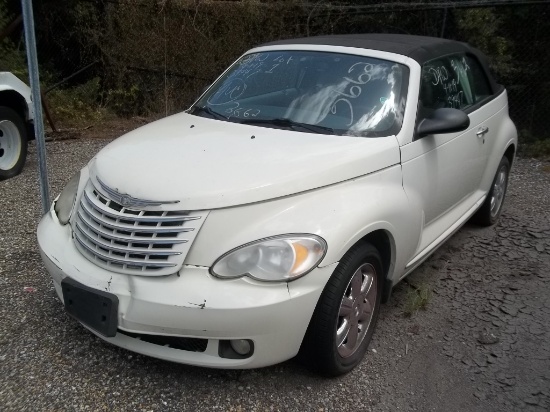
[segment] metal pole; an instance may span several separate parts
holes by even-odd
[[[50,200],[46,158],[46,153],[41,98],[39,79],[34,22],[32,4],[32,0],[21,0],[22,7],[26,48],[31,89],[31,94],[34,113],[34,120],[35,138],[37,146],[39,169],[39,177],[40,189],[43,213],[47,213],[50,206]]]

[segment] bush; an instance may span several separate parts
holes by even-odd
[[[518,132],[519,146],[519,150],[518,154],[523,157],[546,158],[550,158],[550,136],[536,136],[532,134],[529,130],[523,129]]]
[[[47,101],[51,110],[55,121],[61,124],[65,127],[77,127],[81,126],[85,123],[93,122],[101,120],[105,116],[106,111],[98,102],[98,98],[100,90],[100,85],[99,78],[94,78],[83,84],[65,89],[56,89],[50,92],[47,96]]]
[[[525,157],[546,158],[550,159],[550,139],[545,139],[541,140],[537,140],[533,142],[527,143],[520,145],[520,154]]]

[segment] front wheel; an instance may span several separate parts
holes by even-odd
[[[14,111],[8,107],[0,106],[0,180],[4,180],[12,177],[20,173],[25,163],[27,152],[27,138],[25,126],[23,119]]]
[[[379,313],[383,282],[381,258],[377,249],[369,243],[363,243],[358,245],[349,251],[340,262],[325,288],[316,307],[298,356],[311,368],[325,375],[336,376],[347,373],[360,363],[366,352],[373,333]]]
[[[496,223],[501,213],[507,188],[510,166],[509,160],[504,156],[501,160],[491,187],[486,199],[481,207],[476,213],[474,217],[474,222],[482,226],[490,226]]]

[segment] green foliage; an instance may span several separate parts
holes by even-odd
[[[546,136],[536,136],[531,133],[528,129],[523,129],[518,132],[519,146],[519,155],[523,157],[543,158],[550,159],[550,133]]]
[[[28,79],[28,73],[26,61],[24,45],[20,42],[17,46],[10,38],[5,38],[0,44],[0,71],[10,71],[22,80],[24,81]],[[14,16],[8,12],[6,5],[0,0],[0,30],[5,26],[6,26],[12,21]]]
[[[16,49],[12,44],[8,42],[4,42],[4,44],[0,45],[0,54],[2,57],[0,61],[0,71],[7,71],[11,72],[23,81],[28,82],[28,71],[26,62],[25,51]]]
[[[421,309],[425,310],[432,296],[432,291],[429,284],[425,283],[418,286],[410,286],[407,291],[403,310],[405,316],[410,317]]]
[[[100,120],[106,115],[106,110],[100,107],[97,101],[100,90],[100,78],[94,78],[81,85],[65,89],[55,89],[47,95],[47,101],[50,107],[55,121],[59,121],[64,127],[78,127],[82,126],[86,123],[92,123]]]
[[[474,8],[476,9],[455,10],[455,19],[459,37],[465,40],[482,51],[489,57],[492,68],[497,75],[502,78],[510,76],[513,74],[515,67],[513,57],[511,53],[511,46],[513,39],[501,35],[501,30],[502,20],[495,12],[495,8]]]
[[[138,114],[142,111],[142,94],[139,87],[135,84],[127,85],[129,86],[107,90],[106,95],[105,104],[116,114],[120,116],[127,117]]]
[[[541,139],[530,141],[519,146],[521,156],[528,157],[550,159],[550,138],[545,139]]]

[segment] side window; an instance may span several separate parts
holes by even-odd
[[[472,88],[474,93],[475,103],[477,103],[482,100],[492,95],[491,88],[488,81],[486,74],[483,69],[476,57],[468,55],[466,55],[464,60],[464,64],[468,66],[469,70],[469,74],[471,79]]]
[[[477,96],[473,89],[472,74],[472,70],[469,61],[465,55],[452,55],[430,61],[425,64],[422,69],[422,73],[420,97],[421,110],[424,112],[441,108],[454,108],[464,110],[473,105],[478,101]],[[480,70],[479,66],[475,66]]]
[[[426,63],[422,69],[422,75],[420,97],[420,113],[422,117],[433,110],[444,107],[464,110],[492,95],[490,86],[485,73],[476,57],[469,55],[459,54],[436,59]]]

